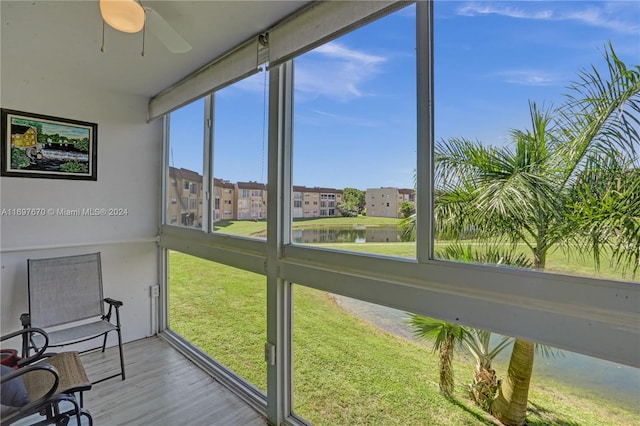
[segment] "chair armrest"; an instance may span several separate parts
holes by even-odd
[[[123,306],[123,302],[110,298],[105,298],[104,301],[105,302],[112,306],[119,307]]]
[[[22,315],[21,313],[20,319],[23,327],[26,328],[31,326],[30,314],[28,313],[23,313]]]
[[[0,341],[4,341],[22,335],[23,339],[31,340],[31,333],[37,333],[43,336],[45,341],[43,346],[39,348],[37,352],[30,356],[22,359],[18,361],[17,365],[22,366],[33,362],[41,358],[44,353],[48,348],[49,340],[47,333],[43,330],[38,328],[26,328],[10,333],[1,337]]]

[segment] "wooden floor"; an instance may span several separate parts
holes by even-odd
[[[85,393],[84,406],[91,412],[96,426],[135,425],[173,426],[182,425],[205,425],[238,426],[266,425],[265,419],[230,391],[189,361],[162,339],[153,337],[125,344],[125,353],[126,381],[116,378],[94,385],[93,389]],[[118,365],[116,348],[109,348],[105,354],[99,352],[83,355],[82,360],[92,381],[104,376],[108,369]]]

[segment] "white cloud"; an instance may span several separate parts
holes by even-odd
[[[497,73],[500,77],[504,77],[507,83],[531,86],[546,86],[554,84],[557,80],[555,77],[546,72],[535,70],[507,70]]]
[[[472,3],[462,6],[457,10],[458,14],[466,16],[472,16],[494,14],[515,18],[528,19],[551,19],[553,15],[553,11],[549,10],[528,11],[518,8],[501,5],[496,5],[486,4],[484,5],[476,3]]]
[[[563,17],[564,19],[578,21],[591,26],[605,28],[624,33],[636,33],[640,32],[640,26],[637,21],[635,23],[631,22],[626,22],[622,20],[611,17],[604,10],[596,8],[590,8],[579,11],[575,11],[567,12]],[[638,16],[636,10],[636,18]]]
[[[364,83],[380,72],[380,64],[385,62],[387,58],[348,48],[336,42],[331,42],[316,49],[307,56],[299,58],[296,63],[295,78],[296,90],[302,100],[322,96],[344,101],[368,95],[362,87]]]
[[[385,126],[384,122],[354,116],[350,116],[343,114],[336,114],[318,110],[313,110],[314,115],[313,118],[309,117],[309,121],[313,121],[316,125],[321,123],[326,124],[330,123],[343,125],[363,127],[376,127]]]
[[[624,10],[619,7],[612,7],[612,2],[605,2],[601,8],[593,6],[580,9],[560,9],[571,3],[555,2],[552,3],[556,10],[535,6],[539,9],[525,9],[497,3],[468,3],[458,8],[457,13],[464,16],[477,16],[493,14],[522,19],[569,21],[576,21],[590,26],[610,29],[617,32],[634,34],[640,32],[640,25],[637,20],[639,8],[635,2],[628,2]]]
[[[335,42],[330,42],[315,49],[314,52],[322,54],[333,58],[337,58],[351,63],[355,63],[361,65],[373,65],[385,61],[385,58],[378,56],[365,53],[360,51],[349,49]]]

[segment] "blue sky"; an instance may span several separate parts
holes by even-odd
[[[579,70],[603,63],[602,50],[610,40],[619,57],[629,65],[640,65],[640,2],[628,1],[606,2],[569,1],[497,2],[442,1],[435,4],[435,138],[466,137],[494,145],[508,144],[509,129],[528,129],[529,100],[549,106],[561,103],[567,86],[576,76]],[[361,189],[383,186],[412,187],[416,162],[415,35],[415,5],[404,9],[300,56],[295,61],[294,146],[294,184],[337,188],[354,187]],[[265,103],[264,72],[218,92],[216,100],[214,175],[231,181],[266,181]],[[172,134],[173,166],[202,171],[202,101],[172,114]]]

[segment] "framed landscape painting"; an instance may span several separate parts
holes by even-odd
[[[43,178],[97,180],[97,124],[5,109],[1,109],[1,176]]]

